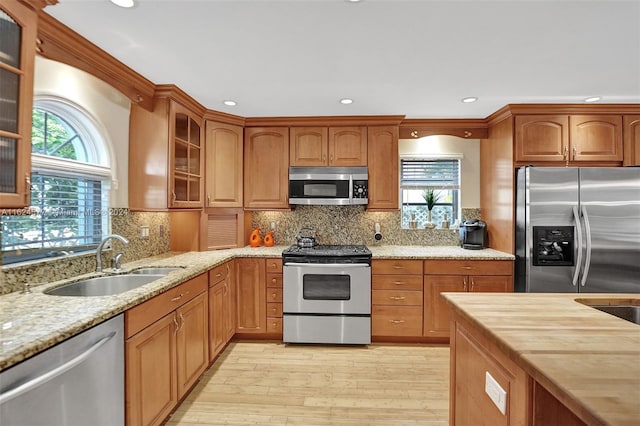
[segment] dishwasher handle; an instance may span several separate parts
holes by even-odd
[[[33,389],[38,387],[71,369],[83,362],[116,335],[116,331],[112,332],[95,343],[88,349],[69,361],[31,380],[1,394],[0,395],[0,405],[13,399]]]

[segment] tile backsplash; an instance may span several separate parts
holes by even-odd
[[[295,243],[298,232],[304,227],[309,227],[315,230],[318,243],[323,244],[403,245],[459,245],[459,229],[401,229],[401,212],[367,212],[363,206],[298,206],[293,210],[284,212],[272,211],[254,212],[252,218],[252,228],[260,227],[262,236],[271,229],[271,223],[275,224],[274,236],[277,245],[287,245]],[[464,220],[471,218],[480,218],[480,209],[463,209],[462,216]],[[383,237],[380,241],[374,239],[374,227],[376,222],[380,223],[381,231]]]

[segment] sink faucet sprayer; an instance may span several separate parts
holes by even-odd
[[[96,272],[102,272],[102,261],[101,254],[104,246],[109,239],[115,238],[119,240],[126,246],[127,246],[129,242],[126,238],[121,236],[117,234],[112,234],[103,238],[103,239],[100,243],[97,248],[96,255]],[[114,257],[116,269],[119,269],[119,264],[122,257],[123,253],[118,253]]]

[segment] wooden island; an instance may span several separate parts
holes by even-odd
[[[451,337],[450,425],[637,425],[640,420],[640,326],[593,308],[587,305],[640,305],[640,295],[594,294],[552,294],[506,293],[502,294],[444,293],[444,297],[452,308]]]

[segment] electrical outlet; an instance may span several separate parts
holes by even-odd
[[[491,375],[489,372],[485,372],[485,391],[489,397],[500,411],[504,415],[506,415],[506,407],[507,393],[498,383]]]
[[[160,237],[163,237],[165,232],[165,228],[164,225],[160,224],[158,227],[158,233]]]
[[[149,226],[141,226],[139,230],[140,234],[140,239],[148,239],[149,237]]]

